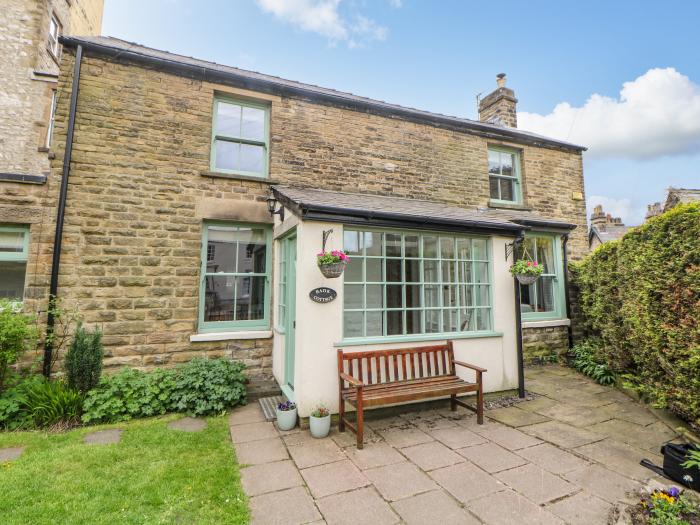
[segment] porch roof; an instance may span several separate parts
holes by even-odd
[[[535,225],[540,226],[553,225],[549,219],[541,218],[533,214],[519,219],[498,216],[476,209],[471,210],[436,202],[390,196],[352,193],[308,188],[302,188],[278,185],[271,188],[275,196],[286,208],[303,220],[312,220],[343,223],[356,225],[454,231],[473,231],[485,233],[497,233],[513,236],[518,236],[530,228],[531,224],[526,224],[522,219],[528,220]],[[557,229],[570,229],[575,226],[555,220]]]

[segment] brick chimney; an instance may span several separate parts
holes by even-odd
[[[517,128],[517,119],[516,108],[517,100],[512,89],[505,87],[506,81],[506,76],[504,72],[497,75],[497,89],[479,101],[479,121],[502,125],[508,127]]]
[[[595,206],[592,214],[591,215],[591,227],[595,226],[601,231],[605,231],[608,226],[624,226],[620,217],[613,217],[608,213],[603,212],[602,205]]]

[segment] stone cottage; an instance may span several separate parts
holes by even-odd
[[[336,348],[369,349],[403,347],[453,339],[457,357],[487,367],[486,390],[517,388],[520,363],[549,357],[568,348],[566,260],[581,258],[588,250],[581,147],[516,129],[516,97],[500,74],[496,90],[481,101],[479,121],[440,115],[152,49],[109,37],[65,38],[54,137],[51,188],[65,190],[65,211],[54,214],[63,230],[57,293],[62,300],[78,303],[88,323],[103,327],[107,366],[163,367],[200,356],[227,356],[245,361],[254,389],[275,383],[297,402],[304,417],[316,402],[337,403]],[[545,266],[545,272],[535,285],[517,287],[508,271],[514,249]],[[323,248],[347,250],[351,260],[342,278],[326,279],[316,266],[316,254]],[[41,242],[55,224],[29,224],[29,249],[39,261],[51,256],[52,246]],[[320,287],[334,290],[335,301],[315,302],[309,293]],[[48,283],[45,264],[35,276],[30,255],[27,283]],[[520,316],[524,359],[519,359]]]

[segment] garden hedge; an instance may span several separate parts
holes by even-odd
[[[598,358],[613,368],[646,399],[658,405],[666,407],[700,429],[700,202],[679,206],[629,231],[621,240],[604,244],[582,261],[571,265],[572,282],[577,292],[585,335],[598,342]]]

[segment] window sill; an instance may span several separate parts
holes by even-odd
[[[266,177],[261,177],[231,173],[224,172],[210,171],[201,171],[200,174],[201,176],[213,178],[222,178],[236,180],[241,180],[259,182],[265,184],[279,184],[279,181],[273,180]]]
[[[490,199],[488,205],[491,208],[496,208],[517,210],[524,211],[530,211],[533,209],[520,203],[505,201],[501,201],[494,199]]]
[[[218,341],[235,340],[258,339],[266,339],[272,337],[272,331],[268,330],[264,330],[262,331],[247,331],[225,332],[215,332],[194,334],[190,336],[190,342],[205,342]]]
[[[374,344],[385,344],[401,342],[416,342],[465,339],[472,339],[496,337],[501,337],[504,333],[492,331],[444,334],[407,335],[397,336],[373,337],[350,339],[346,339],[334,344],[335,347],[356,346]]]
[[[569,319],[555,319],[553,320],[523,320],[522,324],[522,328],[541,328],[563,326],[570,326],[571,322]]]

